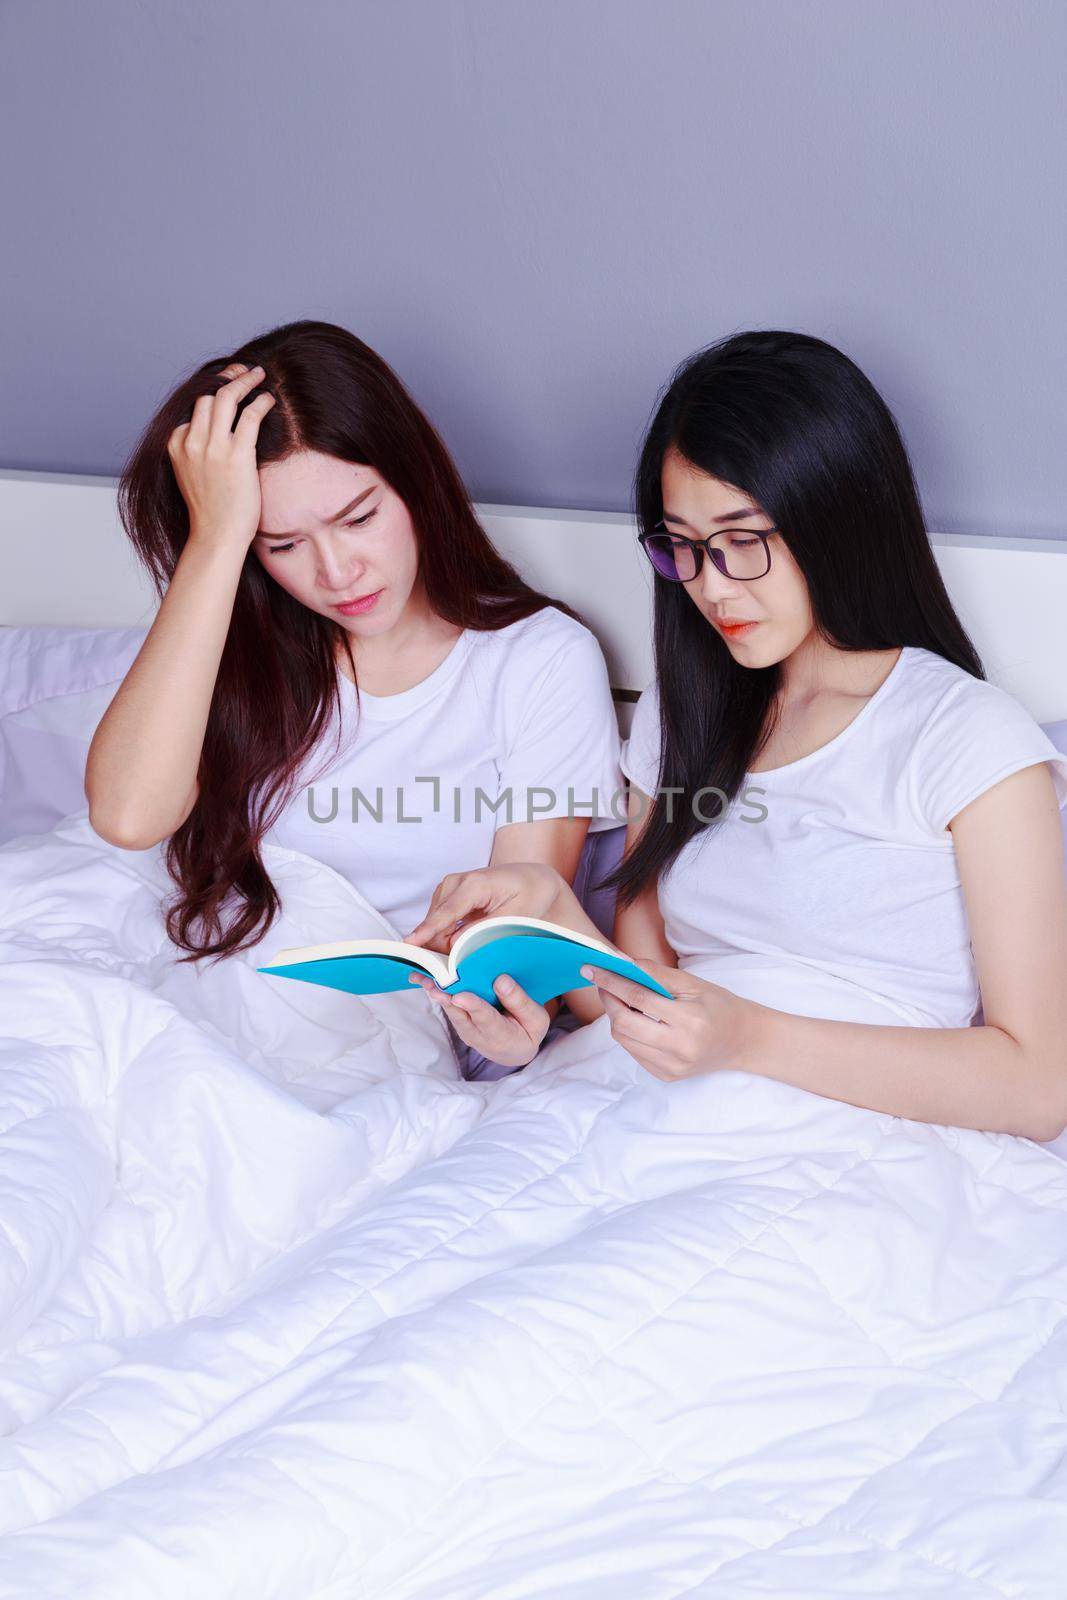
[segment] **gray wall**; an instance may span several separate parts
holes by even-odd
[[[394,365],[438,423],[479,500],[623,510],[637,442],[660,384],[690,349],[745,326],[794,326],[837,342],[872,376],[902,422],[932,525],[946,531],[1064,536],[1067,484],[1064,414],[1067,341],[1063,85],[1067,24],[1065,0],[302,0],[24,0],[0,5],[0,143],[2,175],[0,466],[112,474],[175,376],[259,329],[305,314],[347,323]]]

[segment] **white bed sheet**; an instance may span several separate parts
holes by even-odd
[[[237,1600],[680,1600],[680,1596],[934,1596],[1062,1600],[1067,1525],[1067,1166],[1029,1141],[900,1121],[737,1072],[663,1085],[612,1044],[604,1020],[560,1042],[534,1068],[492,1084],[462,1081],[440,1021],[418,994],[364,1000],[256,974],[257,950],[214,968],[176,968],[163,942],[157,902],[166,885],[158,853],[113,851],[80,818],[0,851],[0,1591],[1,1600],[173,1600],[195,1593]],[[369,933],[380,920],[330,868],[274,846],[267,859],[286,908],[266,947]]]
[[[48,627],[0,627],[0,845],[25,833],[44,833],[85,804],[84,775],[89,745],[98,724],[144,640],[146,630]]]

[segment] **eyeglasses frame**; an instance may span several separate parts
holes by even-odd
[[[780,531],[775,527],[764,530],[737,527],[723,529],[703,539],[691,539],[671,531],[660,521],[652,529],[638,534],[638,539],[656,575],[669,582],[686,583],[695,581],[700,575],[705,554],[711,559],[718,572],[730,581],[755,582],[769,573],[771,566],[771,552],[767,541],[770,536]],[[767,563],[763,572],[750,578],[735,578],[720,562],[725,563],[725,553],[711,547],[711,540],[733,532],[739,532],[762,539]],[[657,568],[647,547],[647,541],[658,536],[665,536],[688,545],[694,552],[696,569],[691,578],[669,577]]]

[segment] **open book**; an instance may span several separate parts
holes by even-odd
[[[470,992],[503,1010],[491,985],[496,977],[507,974],[540,1005],[569,990],[589,986],[578,970],[586,962],[618,973],[669,999],[670,992],[628,958],[598,940],[541,919],[518,916],[498,916],[478,919],[460,932],[447,955],[401,941],[370,939],[280,950],[271,963],[256,970],[272,975],[291,978],[357,994],[374,994],[417,987],[410,982],[410,974],[417,971],[431,977],[446,993]]]

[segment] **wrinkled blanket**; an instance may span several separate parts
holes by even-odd
[[[1028,1140],[923,1125],[855,1108],[736,1071],[665,1085],[613,1043],[605,1019],[558,1041],[525,1071],[491,1084],[463,1081],[443,1023],[419,993],[363,999],[256,973],[276,947],[392,932],[332,869],[276,846],[264,852],[285,911],[260,948],[217,965],[178,966],[161,928],[160,902],[170,889],[158,853],[112,850],[79,817],[0,849],[0,1600],[177,1600],[189,1596],[265,1600],[671,1600],[681,1597],[1064,1597],[1067,1546],[1067,1164]]]

